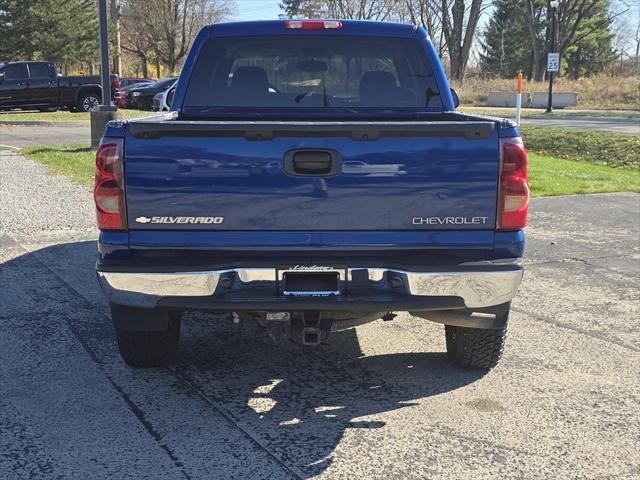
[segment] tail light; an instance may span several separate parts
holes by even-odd
[[[285,28],[290,29],[314,30],[331,29],[338,29],[342,28],[342,22],[334,20],[287,20],[285,23]]]
[[[123,157],[123,139],[104,137],[101,142],[96,153],[96,166],[95,175],[94,198],[96,209],[98,227],[103,230],[127,230],[124,184]]]
[[[497,226],[499,230],[516,230],[526,227],[530,192],[529,191],[527,171],[527,155],[521,137],[514,138],[502,139],[500,143],[501,151],[501,160],[498,202],[498,219]]]

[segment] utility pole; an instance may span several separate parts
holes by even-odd
[[[101,76],[102,98],[101,106],[111,106],[111,86],[109,68],[109,49],[108,38],[107,11],[106,0],[99,0],[98,6],[99,8],[99,26],[100,36],[101,58]]]
[[[111,21],[115,30],[115,53],[113,57],[113,63],[112,67],[113,73],[121,76],[122,74],[121,42],[119,19],[121,15],[121,2],[118,0],[110,0],[110,11]]]
[[[556,47],[557,14],[557,9],[559,2],[558,0],[551,0],[550,4],[552,13],[551,43],[548,58],[548,63],[547,68],[549,76],[549,86],[547,108],[545,113],[553,113],[553,80],[555,72],[559,71],[559,54],[555,53]],[[555,63],[551,60],[555,59]]]
[[[102,101],[96,110],[90,112],[91,132],[91,144],[93,148],[97,147],[106,127],[108,121],[118,118],[117,108],[111,104],[111,82],[109,68],[109,50],[108,37],[107,14],[107,0],[98,0],[99,29],[100,39],[101,65],[101,77]]]

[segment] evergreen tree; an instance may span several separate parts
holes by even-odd
[[[286,16],[290,18],[293,18],[300,15],[301,10],[301,6],[304,0],[282,0],[279,5],[280,9],[284,11]]]
[[[65,65],[94,62],[98,60],[99,39],[98,13],[92,0],[67,0],[63,2],[56,0],[40,0],[33,10],[39,16],[43,28],[33,33],[34,40],[38,46],[41,58],[52,61],[60,65]]]
[[[95,62],[98,58],[98,25],[97,10],[92,0],[66,0],[62,3],[58,0],[0,0],[0,58],[7,60],[49,60],[61,65],[74,65],[80,62]]]
[[[0,59],[5,60],[15,60],[32,59],[38,48],[33,38],[33,32],[41,28],[41,20],[33,11],[34,6],[38,3],[37,0],[0,0]]]
[[[323,13],[326,13],[327,7],[330,2],[322,0],[282,0],[279,6],[285,13],[287,17],[292,18],[300,17],[309,18],[317,18],[323,16]]]
[[[530,72],[531,55],[526,28],[521,16],[520,7],[517,0],[493,0],[494,12],[486,27],[481,45],[484,52],[480,56],[482,72],[491,75],[497,75],[503,78],[512,78],[521,70],[526,73]]]
[[[546,55],[549,48],[551,21],[548,15],[548,5],[545,0],[533,0],[533,11],[527,12],[531,7],[532,3],[522,0],[494,0],[494,10],[485,30],[482,44],[481,67],[484,73],[512,79],[520,69],[528,78],[535,77],[541,79],[546,65]],[[609,0],[590,0],[592,9],[580,19],[576,16],[572,17],[572,23],[567,22],[567,8],[558,26],[559,47],[561,54],[561,70],[573,78],[595,74],[604,71],[615,58],[612,48],[612,36],[608,14]],[[534,60],[534,49],[531,43],[527,22],[533,22],[532,27],[540,43],[539,56],[543,63],[536,66]],[[575,34],[570,30],[575,27]],[[597,2],[594,9],[593,1]],[[559,42],[562,37],[565,41]]]
[[[582,77],[604,72],[607,68],[616,58],[612,45],[614,35],[609,31],[610,23],[608,15],[608,0],[602,0],[598,6],[598,12],[587,19],[582,23],[576,35],[579,40],[565,51],[566,74],[570,77],[576,79]]]

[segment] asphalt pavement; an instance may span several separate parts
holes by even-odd
[[[622,133],[640,135],[640,119],[629,119],[600,117],[556,116],[552,117],[534,116],[531,116],[522,118],[521,126],[541,126],[550,127],[573,128],[589,130],[600,130],[618,133]]]
[[[178,363],[170,368],[149,370],[127,369],[118,356],[106,305],[95,280],[96,237],[90,191],[61,177],[49,178],[43,167],[5,150],[0,161],[0,452],[0,476],[4,479],[46,478],[137,479],[208,478],[241,479],[355,478],[530,479],[550,478],[637,479],[640,474],[640,415],[640,311],[640,195],[628,193],[536,199],[532,202],[524,283],[513,305],[508,342],[502,364],[487,375],[452,367],[445,358],[443,326],[402,314],[391,322],[378,322],[331,335],[330,344],[310,351],[294,345],[275,345],[253,323],[234,324],[229,318],[203,314],[186,315]]]
[[[90,144],[91,142],[89,125],[78,121],[76,124],[68,123],[62,123],[59,125],[43,125],[33,124],[11,125],[0,122],[0,150],[11,148],[20,148],[32,146],[72,144]]]

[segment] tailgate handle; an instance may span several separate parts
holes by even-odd
[[[292,150],[286,153],[284,159],[284,170],[291,175],[300,176],[332,176],[337,174],[341,168],[341,159],[339,153],[333,150],[304,149],[302,150]]]

